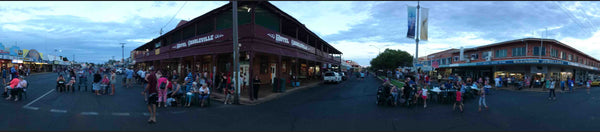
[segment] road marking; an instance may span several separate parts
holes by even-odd
[[[28,106],[32,104],[40,99],[54,91],[56,89],[53,89],[49,91],[48,92],[41,96],[29,103],[24,106]]]
[[[186,112],[184,111],[178,111],[174,112],[170,112],[173,114],[178,114]]]
[[[50,112],[59,113],[67,113],[67,111],[66,110],[52,109],[51,108]]]
[[[39,108],[37,107],[23,106],[23,108],[33,110],[39,110]]]
[[[130,114],[128,113],[112,113],[112,115],[117,116],[130,116]]]
[[[98,113],[96,112],[82,112],[81,115],[98,115]]]
[[[151,115],[147,112],[144,112],[143,115],[145,116],[149,116]],[[157,112],[156,115],[159,115]]]

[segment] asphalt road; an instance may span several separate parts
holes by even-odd
[[[466,131],[565,130],[600,130],[599,122],[600,114],[596,111],[600,106],[599,88],[593,88],[590,96],[583,89],[572,93],[557,93],[557,101],[547,101],[548,93],[516,91],[494,91],[494,95],[487,96],[488,111],[477,112],[477,103],[475,99],[465,100],[465,113],[452,111],[452,104],[439,104],[431,101],[426,109],[421,106],[411,108],[382,106],[375,105],[376,88],[382,82],[370,76],[363,80],[352,78],[340,84],[326,84],[293,93],[281,98],[261,104],[249,106],[235,105],[225,105],[215,100],[211,106],[204,108],[197,107],[187,108],[159,108],[156,125],[146,123],[148,116],[139,84],[132,88],[123,88],[119,82],[114,96],[96,96],[90,92],[60,93],[53,91],[57,74],[39,74],[26,78],[30,83],[28,98],[19,102],[0,100],[0,130],[70,131],[85,130],[99,130],[164,131],[171,130],[194,131],[365,131],[427,131],[431,130],[448,131]]]

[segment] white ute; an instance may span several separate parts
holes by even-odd
[[[333,82],[338,83],[340,83],[342,80],[342,78],[339,73],[335,72],[327,71],[329,72],[325,72],[323,78],[324,76],[324,82],[327,83]]]

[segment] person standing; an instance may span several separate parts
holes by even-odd
[[[592,83],[591,79],[588,79],[588,80],[586,84],[587,89],[587,93],[589,96],[590,92],[591,84]]]
[[[111,70],[111,75],[110,79],[111,91],[110,95],[114,95],[115,90],[116,78],[116,74],[114,70]]]
[[[568,82],[569,92],[573,92],[573,89],[574,83],[573,79],[569,79],[568,77]]]
[[[149,111],[150,115],[150,117],[148,121],[148,123],[155,123],[156,121],[156,111],[158,96],[157,78],[155,73],[152,73],[148,75],[148,85],[141,94],[146,95],[148,95],[147,107]],[[149,71],[152,72],[152,69]]]
[[[127,77],[126,82],[127,89],[128,88],[130,88],[132,83],[133,83],[133,70],[129,69],[127,69],[126,72],[126,79]]]
[[[461,88],[459,87],[457,87],[456,96],[456,102],[454,103],[453,110],[455,110],[457,104],[458,104],[460,112],[463,112],[463,106],[464,106],[462,102],[462,97]]]
[[[556,100],[555,89],[554,90],[555,84],[555,80],[553,79],[548,80],[550,81],[546,81],[546,83],[545,83],[547,88],[549,89],[549,98],[547,99],[552,100],[550,99],[555,100]]]
[[[100,71],[96,71],[94,75],[93,76],[93,83],[92,87],[95,92],[96,95],[100,95],[99,91],[100,89],[100,83],[102,79],[102,77],[99,72]]]
[[[3,85],[4,84],[8,83],[6,82],[7,78],[7,72],[8,72],[6,67],[4,67],[3,66],[2,71]]]
[[[258,76],[254,76],[256,77],[253,80],[253,94],[254,100],[257,100],[258,98],[258,93],[260,88],[261,82],[260,78]]]

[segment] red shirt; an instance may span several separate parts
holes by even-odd
[[[461,101],[462,99],[462,95],[461,97],[462,93],[459,91],[457,91],[456,94],[456,101]]]
[[[17,78],[12,78],[14,79],[10,81],[10,85],[9,86],[13,89],[17,86],[20,80]]]

